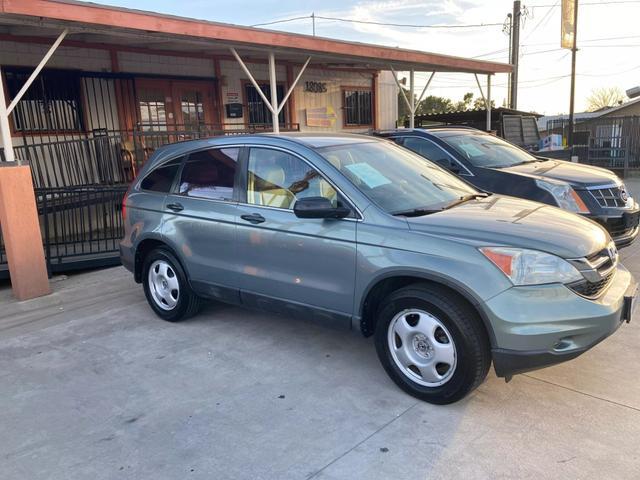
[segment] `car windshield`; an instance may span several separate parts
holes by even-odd
[[[436,165],[409,151],[390,143],[389,142],[361,142],[321,148],[317,151],[322,155],[363,192],[371,201],[390,214],[406,214],[441,210],[478,193],[474,188]]]
[[[523,150],[497,137],[488,134],[478,133],[470,133],[466,132],[462,134],[440,137],[456,150],[475,167],[508,167],[529,162],[538,161],[535,157]]]

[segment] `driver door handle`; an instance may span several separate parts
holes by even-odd
[[[172,204],[167,204],[166,207],[167,208],[175,212],[178,212],[183,210],[185,208],[179,203],[170,203]]]
[[[242,219],[249,222],[253,224],[257,224],[265,222],[265,218],[261,215],[257,213],[253,213],[255,214],[249,214],[241,215]]]

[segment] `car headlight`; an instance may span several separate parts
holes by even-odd
[[[569,184],[562,182],[558,182],[546,180],[541,180],[537,179],[536,182],[537,186],[549,192],[554,198],[560,208],[577,213],[591,213],[583,201],[575,191]]]
[[[553,283],[570,283],[583,280],[583,276],[575,267],[565,260],[557,256],[540,251],[505,247],[483,247],[478,250],[483,254],[509,278],[514,285],[535,285]]]

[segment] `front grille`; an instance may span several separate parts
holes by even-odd
[[[569,286],[573,291],[582,296],[589,298],[595,298],[599,296],[605,289],[615,274],[615,269],[608,274],[608,275],[597,282],[593,282],[585,281],[575,284]]]
[[[588,190],[589,194],[596,200],[600,207],[606,208],[625,207],[627,202],[627,194],[624,186],[613,186],[615,187]]]

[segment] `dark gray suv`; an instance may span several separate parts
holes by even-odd
[[[179,321],[197,312],[202,299],[207,298],[307,318],[372,335],[382,365],[393,380],[408,393],[432,403],[453,403],[483,382],[492,361],[497,374],[504,377],[574,358],[615,331],[631,315],[637,283],[619,262],[616,247],[603,227],[561,209],[525,200],[482,193],[440,167],[388,141],[363,136],[294,134],[285,136],[261,135],[218,138],[169,145],[155,152],[132,185],[123,203],[126,231],[120,247],[122,262],[143,285],[150,307],[164,320]]]

